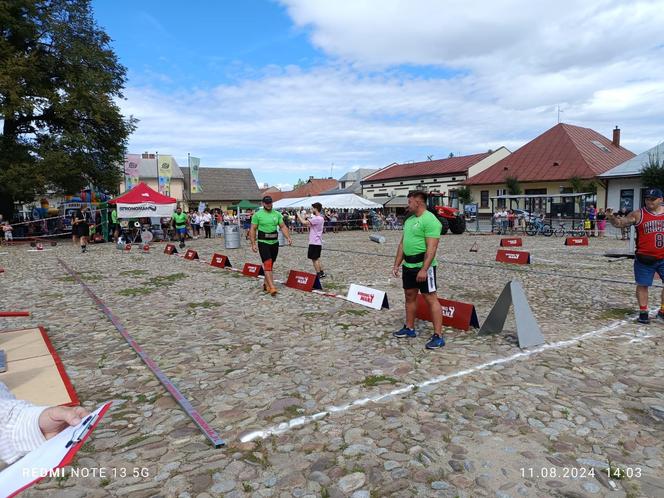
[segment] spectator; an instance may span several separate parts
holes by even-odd
[[[52,438],[68,426],[78,425],[83,417],[87,416],[88,412],[83,407],[66,407],[60,406],[50,407],[36,406],[26,401],[16,399],[4,384],[0,382],[0,459],[9,465],[24,455],[37,448],[47,440]]]
[[[605,233],[607,217],[604,210],[603,209],[599,209],[597,213],[597,221],[598,237],[604,237]]]

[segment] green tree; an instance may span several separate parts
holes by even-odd
[[[507,189],[507,195],[521,195],[523,191],[521,185],[516,177],[509,176],[505,178],[505,182]]]
[[[298,180],[293,187],[293,191],[294,190],[308,183],[300,178],[298,178]]]
[[[0,2],[0,119],[4,120],[0,139],[0,212],[10,214],[14,201],[30,201],[50,190],[60,193],[72,193],[91,184],[101,189],[116,190],[122,174],[118,164],[122,163],[128,137],[135,127],[135,119],[121,116],[117,100],[123,98],[122,92],[126,79],[126,71],[110,47],[110,37],[94,22],[89,0],[14,0]]]
[[[643,166],[641,170],[641,180],[644,187],[664,189],[664,158],[661,158],[658,153],[650,153],[647,161]]]
[[[470,187],[466,186],[462,186],[457,189],[458,200],[460,204],[464,205],[473,203],[473,199]]]

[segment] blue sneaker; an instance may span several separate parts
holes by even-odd
[[[417,336],[416,330],[408,328],[404,323],[404,327],[398,331],[394,332],[393,335],[397,338],[403,338],[408,337],[413,338]]]
[[[648,311],[640,311],[637,321],[642,324],[648,324],[650,323]]]
[[[435,334],[433,334],[430,340],[426,344],[426,349],[436,349],[441,348],[445,345],[445,341],[443,337]]]

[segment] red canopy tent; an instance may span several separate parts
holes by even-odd
[[[117,205],[118,214],[118,218],[166,217],[170,217],[175,210],[177,202],[175,198],[164,195],[152,189],[146,183],[141,182],[129,191],[118,197],[107,202]]]

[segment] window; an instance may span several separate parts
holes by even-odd
[[[497,203],[496,204],[498,208],[505,208],[506,206],[506,199],[496,199]],[[496,193],[497,196],[501,196],[506,195],[506,189],[498,189],[497,188]]]
[[[484,190],[480,192],[480,208],[488,208],[489,206],[489,192],[488,190]]]
[[[533,212],[546,212],[546,198],[537,197],[539,198],[526,199],[526,210]],[[525,195],[547,195],[547,189],[545,188],[540,189],[525,189]]]
[[[619,209],[625,209],[628,211],[632,211],[634,208],[634,189],[622,189],[620,192],[620,200]]]

